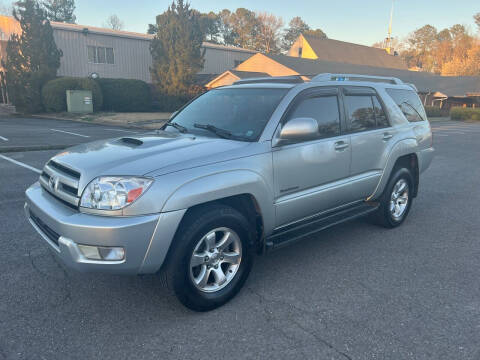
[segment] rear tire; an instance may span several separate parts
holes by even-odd
[[[413,201],[414,187],[414,183],[412,174],[410,170],[406,168],[395,168],[379,201],[381,206],[373,215],[374,222],[387,228],[393,228],[402,224],[408,215]]]
[[[235,296],[243,286],[253,265],[254,251],[254,238],[250,224],[243,214],[228,206],[215,204],[195,209],[189,213],[180,226],[171,249],[165,270],[168,287],[173,290],[180,302],[188,308],[197,311],[209,311],[223,305]]]

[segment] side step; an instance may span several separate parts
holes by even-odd
[[[279,248],[297,241],[303,238],[314,234],[329,227],[366,215],[373,212],[378,209],[379,205],[376,203],[363,203],[325,215],[320,215],[316,217],[285,227],[273,232],[273,234],[266,239],[266,250],[269,251]]]

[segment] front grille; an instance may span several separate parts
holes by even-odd
[[[76,171],[58,163],[53,161],[49,161],[48,165],[52,167],[61,172],[65,173],[78,180],[80,179],[80,173]]]
[[[47,225],[35,215],[30,210],[29,213],[30,217],[37,227],[53,242],[58,246],[58,241],[60,237],[60,235],[58,234]]]
[[[79,204],[78,187],[81,173],[66,166],[50,160],[45,166],[39,180],[43,188],[56,198],[76,208]]]

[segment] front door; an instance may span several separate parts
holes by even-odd
[[[282,226],[338,206],[348,201],[348,191],[344,191],[347,185],[350,166],[351,150],[349,135],[343,135],[342,128],[342,113],[337,88],[327,89],[320,89],[309,89],[298,96],[282,121],[283,124],[294,118],[308,117],[317,120],[319,127],[318,138],[312,140],[275,147],[272,153],[273,158],[275,189],[276,227]]]

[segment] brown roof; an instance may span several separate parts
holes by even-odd
[[[480,76],[442,76],[429,73],[396,69],[391,69],[380,67],[366,66],[354,64],[299,58],[283,55],[263,54],[273,60],[293,70],[299,74],[310,77],[322,73],[334,73],[357,74],[396,77],[407,83],[413,83],[421,93],[436,92],[440,92],[448,96],[463,96],[467,94],[471,94],[480,93]]]
[[[407,66],[403,60],[398,56],[389,55],[384,49],[375,48],[367,46],[330,39],[321,38],[307,35],[303,35],[305,39],[311,47],[317,56],[319,60],[331,61],[378,67],[408,70]]]

